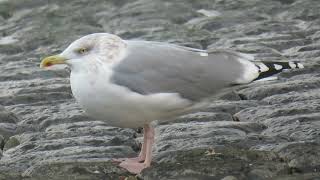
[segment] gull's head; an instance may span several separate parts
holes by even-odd
[[[71,69],[79,67],[90,64],[101,65],[101,63],[111,63],[115,61],[120,58],[124,54],[124,50],[126,46],[125,42],[120,38],[118,36],[106,33],[94,33],[96,34],[91,34],[80,38],[69,45],[62,53],[44,58],[41,62],[40,67],[45,68],[50,67],[57,64],[63,64],[70,65]]]

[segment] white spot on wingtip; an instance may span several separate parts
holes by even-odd
[[[295,63],[293,62],[289,62],[289,66],[293,69],[297,68]]]
[[[204,52],[200,52],[200,54],[199,52],[200,56],[208,56],[208,53]]]
[[[304,65],[300,63],[296,63],[298,64],[298,68],[304,68]]]
[[[274,68],[277,70],[280,70],[284,67],[278,64],[274,64]]]
[[[260,72],[266,72],[270,69],[263,63],[259,63],[256,65],[260,67],[259,68]]]

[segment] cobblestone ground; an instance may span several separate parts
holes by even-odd
[[[166,124],[159,124],[156,128],[157,133],[154,151],[155,157],[152,167],[144,171],[138,178],[148,180],[162,179],[205,180],[219,179],[228,180],[242,180],[279,179],[283,180],[320,179],[320,173],[320,4],[318,0],[204,0],[198,1],[166,0],[162,1],[138,0],[93,0],[89,1],[67,0],[48,1],[38,0],[0,0],[0,105],[0,179],[98,179],[123,179],[131,175],[110,162],[110,158],[116,157],[133,156],[139,151],[139,134],[136,130],[113,127],[85,116],[71,95],[67,69],[44,71],[39,68],[40,59],[46,55],[60,52],[72,41],[86,34],[97,32],[107,32],[116,34],[125,39],[141,39],[170,42],[197,48],[230,48],[238,51],[255,55],[259,60],[297,60],[304,63],[305,68],[281,73],[276,81],[255,82],[248,85],[236,86],[212,97],[212,103],[200,112],[186,115]]]

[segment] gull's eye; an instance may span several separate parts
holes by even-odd
[[[76,51],[80,54],[84,54],[87,53],[88,49],[84,48],[80,48]]]

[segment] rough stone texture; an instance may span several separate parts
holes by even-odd
[[[156,130],[155,158],[152,167],[145,170],[138,178],[147,180],[162,179],[201,179],[245,180],[274,179],[280,180],[320,179],[320,173],[320,10],[320,3],[316,0],[203,0],[199,1],[185,0],[166,0],[162,1],[138,0],[93,0],[89,1],[69,0],[44,1],[40,0],[1,0],[0,5],[0,90],[0,158],[0,179],[126,179],[137,179],[115,165],[109,160],[114,157],[134,156],[139,150],[139,132],[134,130],[110,127],[106,124],[86,116],[72,98],[68,77],[68,70],[61,68],[54,71],[44,71],[38,68],[40,59],[46,55],[58,53],[77,37],[96,32],[108,32],[117,34],[126,39],[141,39],[170,42],[200,48],[229,48],[254,55],[261,60],[299,60],[305,64],[306,69],[283,72],[276,81],[256,82],[246,85],[232,87],[211,98],[211,104],[199,112],[179,117],[173,121],[157,125]]]
[[[3,148],[3,146],[4,140],[17,133],[17,128],[16,123],[20,121],[19,120],[12,112],[7,111],[4,107],[0,105],[0,134],[2,138],[0,138],[0,147]]]

